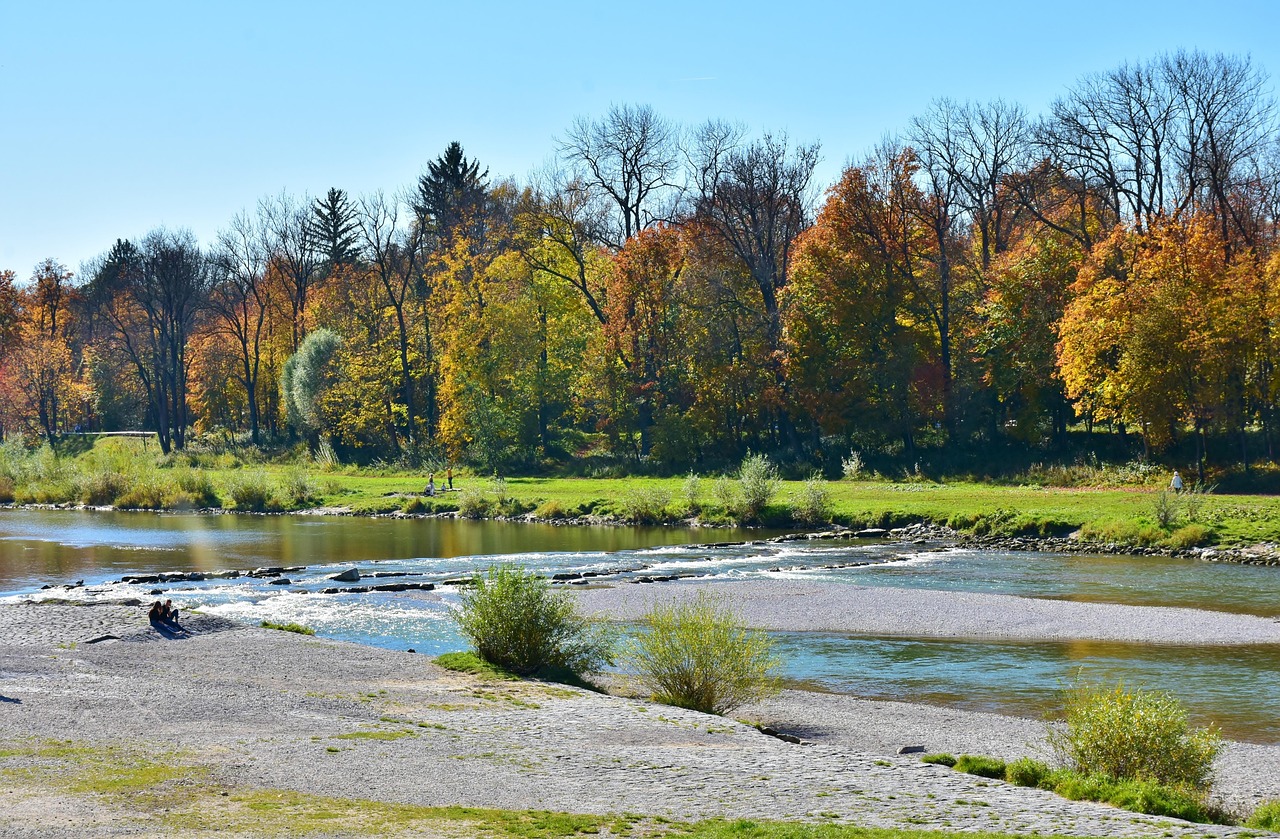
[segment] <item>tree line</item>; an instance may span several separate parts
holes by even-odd
[[[299,438],[355,459],[437,456],[508,470],[595,450],[668,470],[733,462],[750,450],[815,464],[850,450],[899,453],[1003,444],[1060,447],[1073,423],[1136,435],[1147,452],[1194,444],[1197,462],[1272,459],[1276,423],[1280,253],[1275,247],[1280,189],[1280,127],[1263,70],[1237,55],[1179,52],[1084,77],[1038,116],[1013,103],[940,100],[843,172],[824,193],[815,178],[820,146],[720,121],[681,127],[645,105],[616,105],[601,117],[577,119],[556,141],[557,161],[523,181],[495,178],[455,141],[406,189],[355,196],[334,188],[321,198],[274,196],[239,214],[205,245],[187,231],[160,229],[115,244],[75,273],[48,259],[21,285],[13,271],[0,272],[0,433],[154,429],[165,452],[187,446],[191,435],[244,434],[254,442]]]

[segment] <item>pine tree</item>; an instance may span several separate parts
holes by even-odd
[[[476,228],[482,223],[488,195],[488,168],[481,172],[479,161],[466,159],[461,143],[455,141],[450,143],[442,155],[428,165],[428,171],[420,176],[418,194],[414,207],[420,221],[439,240],[451,239],[461,228],[471,235],[481,232]]]
[[[326,264],[326,270],[332,270],[335,266],[353,264],[358,260],[357,237],[358,223],[352,206],[345,191],[331,187],[324,198],[317,198],[314,204],[310,231],[317,243]]]

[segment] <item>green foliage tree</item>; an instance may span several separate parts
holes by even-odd
[[[331,366],[335,355],[343,340],[329,329],[320,328],[310,332],[300,345],[298,351],[287,359],[283,368],[281,386],[288,424],[299,433],[313,439],[323,428],[319,407],[320,400],[324,390],[333,380]]]

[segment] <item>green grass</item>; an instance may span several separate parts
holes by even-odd
[[[433,660],[440,666],[451,671],[467,673],[478,676],[484,680],[503,681],[519,680],[521,677],[483,659],[473,651],[444,653]]]
[[[289,632],[305,635],[312,636],[316,634],[314,629],[294,622],[284,623],[279,623],[265,620],[259,625],[263,628]]]
[[[859,526],[891,526],[926,521],[980,534],[1065,534],[1081,528],[1098,540],[1180,547],[1206,543],[1248,544],[1280,539],[1280,497],[1255,495],[1209,495],[1178,498],[1179,516],[1165,529],[1156,522],[1156,497],[1167,477],[1157,471],[1146,485],[1099,487],[1012,486],[968,481],[941,483],[926,481],[843,480],[826,483],[831,518],[837,523]],[[244,502],[268,501],[245,497],[245,487],[259,484],[272,490],[272,500],[285,510],[311,506],[345,507],[361,513],[434,512],[456,509],[466,490],[491,491],[489,480],[461,473],[455,476],[455,493],[414,503],[426,480],[423,472],[347,467],[332,472],[293,463],[263,463],[254,453],[160,457],[154,442],[144,449],[140,441],[109,438],[78,454],[59,458],[38,451],[27,456],[11,491],[18,501],[77,501],[121,492],[166,506],[197,506],[220,499],[224,507],[236,506],[234,491],[239,488]],[[508,477],[503,491],[511,498],[506,510],[542,510],[547,517],[595,515],[625,518],[637,499],[668,499],[666,515],[672,518],[688,514],[687,478],[562,478]],[[787,501],[804,493],[806,481],[781,481],[775,499],[759,514],[762,524],[795,527]],[[705,521],[726,522],[730,516],[714,497],[712,476],[703,476],[697,504]],[[289,490],[305,484],[307,494]]]

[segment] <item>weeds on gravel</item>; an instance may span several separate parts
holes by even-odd
[[[764,633],[744,628],[739,617],[721,597],[703,591],[691,602],[655,606],[644,618],[648,630],[633,640],[625,659],[638,672],[640,680],[659,702],[713,714],[724,714],[746,703],[776,692],[780,685],[774,673],[778,664],[771,639]]]
[[[570,592],[553,590],[547,580],[512,564],[492,566],[486,575],[476,575],[474,585],[461,589],[461,608],[453,614],[460,630],[483,660],[519,675],[552,674],[561,671],[575,676],[596,671],[613,661],[613,632],[606,624],[582,616]]]
[[[305,635],[312,636],[316,634],[313,628],[293,622],[285,623],[281,623],[264,620],[260,625],[263,628],[289,632]]]

